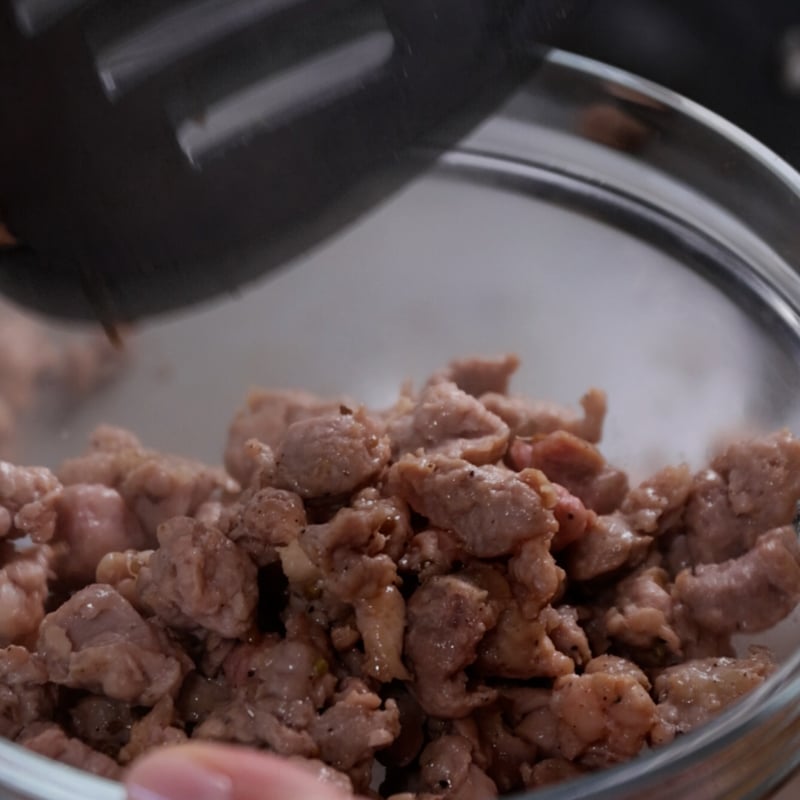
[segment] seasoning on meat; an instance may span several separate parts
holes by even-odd
[[[41,754],[113,779],[149,749],[193,739],[223,741],[272,750],[351,794],[395,800],[480,800],[564,781],[624,761],[697,727],[765,681],[776,667],[764,648],[738,658],[732,648],[733,633],[766,631],[800,603],[800,543],[792,525],[800,495],[800,444],[785,431],[732,443],[695,475],[684,465],[666,467],[635,487],[597,448],[606,411],[606,395],[593,388],[582,399],[583,414],[507,393],[517,357],[460,359],[434,374],[416,394],[408,384],[388,412],[295,391],[253,391],[230,427],[223,470],[147,448],[129,431],[100,425],[85,452],[57,470],[0,464],[0,734]]]

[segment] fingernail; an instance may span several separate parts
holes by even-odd
[[[233,788],[231,780],[227,775],[212,771],[190,759],[155,756],[145,760],[131,770],[126,780],[129,800],[233,800]]]

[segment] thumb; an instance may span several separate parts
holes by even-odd
[[[324,778],[302,766],[274,755],[238,747],[212,744],[190,744],[157,749],[137,761],[126,776],[125,783],[129,800],[286,800],[291,797],[306,800],[352,800],[352,796],[326,782]]]

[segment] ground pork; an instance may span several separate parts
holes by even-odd
[[[258,593],[255,566],[241,549],[219,531],[187,517],[176,517],[160,526],[158,533],[158,547],[137,575],[136,588],[141,600],[169,625],[176,628],[204,628],[229,638],[244,636],[253,626]]]
[[[43,659],[51,682],[72,688],[83,689],[136,705],[152,706],[163,696],[176,693],[186,670],[185,662],[159,629],[144,620],[126,600],[109,586],[93,584],[76,593],[55,611],[47,615],[40,625],[37,648]]]
[[[409,401],[410,408],[390,421],[386,429],[391,443],[392,455],[395,459],[403,453],[413,453],[420,449],[430,453],[440,453],[456,458],[461,458],[477,465],[493,463],[499,460],[506,451],[510,434],[508,426],[498,417],[490,412],[474,397],[458,388],[455,383],[441,382],[427,387],[415,404]]]
[[[790,613],[800,600],[800,546],[792,524],[800,496],[800,446],[786,431],[729,444],[695,475],[685,465],[666,467],[632,488],[598,447],[606,411],[605,394],[593,389],[582,399],[583,415],[508,393],[516,356],[462,358],[434,374],[416,394],[409,385],[389,410],[371,410],[345,399],[324,399],[300,392],[253,391],[231,425],[223,470],[146,448],[131,432],[108,426],[96,428],[87,452],[57,469],[0,464],[0,734],[59,761],[113,778],[150,749],[194,739],[232,742],[278,752],[349,793],[400,800],[478,800],[545,786],[617,764],[702,724],[768,678],[776,666],[765,650],[736,658],[730,645],[733,633],[765,631]]]

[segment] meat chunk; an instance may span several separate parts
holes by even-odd
[[[307,524],[306,513],[301,498],[294,493],[266,486],[245,500],[228,535],[230,539],[238,544],[252,559],[259,566],[266,566],[278,559],[276,547],[285,547],[295,540]]]
[[[477,710],[475,716],[479,732],[480,754],[487,764],[480,764],[503,795],[521,788],[521,774],[522,766],[536,758],[536,748],[530,742],[515,735],[507,723],[502,709],[497,706]]]
[[[650,567],[639,571],[621,581],[616,588],[614,604],[605,615],[605,625],[607,633],[612,639],[626,647],[645,652],[639,655],[646,663],[658,665],[664,663],[665,659],[682,655],[682,645],[674,624],[673,600],[670,592],[669,577],[662,568]]]
[[[440,453],[455,458],[460,458],[478,465],[492,463],[500,459],[506,451],[510,433],[509,428],[501,419],[490,412],[476,399],[448,381],[434,384],[425,389],[418,401],[409,408],[407,412],[392,419],[387,426],[393,458],[422,449],[429,453]]]
[[[514,436],[527,437],[559,431],[565,431],[591,443],[596,443],[601,440],[607,405],[605,393],[597,389],[590,389],[581,399],[580,403],[584,412],[582,417],[569,410],[551,403],[530,401],[526,398],[510,396],[491,392],[483,395],[481,400],[488,410],[500,417],[510,428]]]
[[[244,637],[253,626],[258,594],[256,568],[244,552],[218,530],[186,517],[176,517],[161,526],[158,532],[159,547],[141,569],[137,578],[137,590],[143,602],[170,626],[183,629],[204,628],[229,638]]]
[[[649,692],[651,688],[651,683],[647,676],[633,661],[617,656],[609,654],[605,654],[592,659],[587,663],[584,672],[586,674],[605,674],[629,677],[633,679]]]
[[[243,408],[238,411],[229,429],[225,455],[225,465],[231,475],[243,485],[248,483],[257,466],[245,444],[254,438],[273,449],[277,448],[286,430],[292,423],[335,412],[342,406],[355,407],[347,398],[324,399],[306,392],[289,390],[277,391],[255,389],[248,394]]]
[[[593,673],[581,675],[568,675],[557,679],[553,689],[552,709],[558,722],[558,745],[560,753],[566,758],[593,767],[605,766],[629,759],[639,753],[647,742],[651,730],[656,722],[656,706],[647,692],[635,678],[622,674]]]
[[[109,586],[94,584],[79,591],[55,611],[46,616],[39,629],[38,652],[42,654],[51,682],[72,688],[83,689],[136,705],[151,706],[163,696],[176,694],[186,670],[186,664],[176,650],[156,628],[144,620],[122,596]]]
[[[784,431],[771,435],[734,443],[712,461],[712,469],[701,472],[695,479],[686,513],[687,541],[691,558],[694,564],[718,563],[738,557],[751,548],[760,535],[772,529],[788,525],[792,522],[800,495],[800,442]]]
[[[569,657],[576,666],[584,666],[592,657],[591,649],[585,632],[579,623],[579,613],[577,609],[571,606],[562,604],[558,606],[549,606],[542,610],[540,619],[554,645],[560,652]]]
[[[550,551],[548,540],[542,536],[524,542],[508,562],[508,568],[514,593],[519,603],[520,609],[524,616],[530,619],[535,619],[543,608],[560,594],[565,575],[564,570],[559,567]]]
[[[488,593],[469,582],[456,576],[433,576],[417,589],[408,602],[408,624],[405,642],[405,653],[415,677],[413,686],[416,698],[427,713],[440,718],[456,718],[468,715],[474,709],[493,701],[497,693],[485,687],[468,690],[465,668],[476,661],[478,646],[486,631],[494,627],[497,620],[497,611],[488,600]]]
[[[620,510],[627,518],[635,530],[645,534],[659,536],[677,527],[681,521],[692,486],[692,477],[688,466],[684,464],[676,467],[666,467],[628,493],[623,502]]]
[[[413,536],[398,565],[401,570],[416,573],[422,581],[435,574],[444,574],[451,571],[456,563],[462,563],[466,561],[467,557],[460,542],[452,532],[434,528],[428,528]]]
[[[25,643],[36,635],[37,630],[45,614],[44,606],[48,593],[48,581],[51,573],[50,568],[51,553],[48,547],[39,545],[22,550],[16,550],[8,544],[0,541],[0,607],[0,648],[15,643]]]
[[[362,410],[352,411],[343,405],[339,411],[292,423],[286,430],[276,450],[276,486],[295,492],[303,498],[326,498],[349,494],[364,485],[378,474],[389,461],[390,451],[388,440],[382,433],[382,427]]]
[[[752,549],[737,558],[718,564],[703,564],[679,574],[675,583],[675,597],[685,605],[696,622],[702,627],[712,632],[725,634],[741,631],[762,631],[768,629],[785,617],[800,602],[800,545],[795,531],[790,526],[767,532],[757,539]]]
[[[443,797],[449,800],[489,800],[497,795],[497,786],[482,770],[473,763],[473,748],[469,740],[457,735],[447,735],[436,739],[427,746],[420,757],[420,778],[423,788],[439,797]]]
[[[50,718],[55,706],[55,696],[47,685],[48,680],[47,671],[41,659],[24,648],[12,645],[0,651],[0,736],[11,739],[15,738],[23,728],[33,723]]]
[[[153,613],[142,601],[136,587],[137,579],[142,568],[147,565],[154,551],[150,550],[141,551],[131,550],[120,552],[112,552],[105,555],[97,565],[95,576],[95,583],[109,585],[117,591],[138,610]]]
[[[356,624],[364,643],[366,674],[385,682],[409,677],[401,659],[405,621],[405,601],[395,585],[398,581],[395,561],[389,554],[396,556],[401,552],[410,528],[407,511],[400,501],[361,497],[352,508],[341,509],[329,523],[307,526],[299,540],[304,551],[322,576],[326,592],[341,602],[350,604],[355,608]]]
[[[507,354],[502,356],[492,357],[471,357],[451,361],[445,369],[434,374],[429,381],[429,385],[441,381],[448,381],[453,383],[461,390],[469,395],[478,398],[488,393],[507,394],[511,377],[517,371],[520,361],[517,355]]]
[[[571,545],[566,551],[566,570],[569,577],[577,581],[586,581],[637,566],[645,559],[653,540],[652,537],[643,535],[632,529],[626,518],[619,513],[606,516],[597,517],[594,524],[582,539]]]
[[[760,684],[774,671],[775,666],[767,652],[754,648],[746,659],[722,658],[710,658],[690,661],[665,669],[654,678],[654,691],[658,702],[657,711],[657,722],[652,735],[654,744],[663,744],[672,740],[676,735],[690,731],[707,721]]]
[[[508,454],[515,469],[536,468],[545,473],[549,480],[562,486],[579,499],[588,508],[600,514],[607,514],[616,510],[624,499],[628,489],[628,482],[625,473],[609,465],[597,449],[590,443],[566,431],[556,431],[545,436],[528,441],[516,438]]]
[[[382,682],[387,682],[398,679],[408,679],[409,675],[402,661],[402,652],[405,624],[405,601],[397,587],[388,585],[381,592],[356,602],[355,607],[357,628],[361,634],[364,646],[365,656],[364,670],[366,674]]]
[[[388,483],[389,491],[401,497],[416,511],[438,527],[451,530],[456,534],[467,552],[483,559],[510,554],[526,540],[540,536],[551,538],[557,527],[552,511],[544,507],[540,495],[527,481],[526,471],[516,474],[498,466],[477,467],[463,460],[434,455],[430,457],[406,456],[390,468]]]
[[[338,770],[346,772],[358,766],[370,762],[376,752],[390,745],[400,733],[399,714],[396,703],[392,700],[387,700],[384,707],[380,697],[369,690],[362,682],[351,679],[334,698],[334,703],[315,719],[310,726],[311,735],[318,744],[321,758]]]
[[[101,484],[117,490],[138,519],[153,545],[158,525],[175,516],[192,515],[207,501],[221,493],[238,491],[239,486],[221,471],[191,460],[161,453],[144,448],[136,437],[126,431],[108,426],[99,426],[91,436],[89,450],[85,455],[65,461],[57,472],[64,485],[83,484]]]
[[[148,751],[159,746],[180,744],[186,741],[188,737],[184,731],[175,725],[175,712],[172,698],[164,695],[145,716],[133,723],[130,730],[129,740],[119,753],[119,763],[128,764]]]
[[[231,654],[225,665],[225,674],[236,689],[230,702],[217,707],[194,732],[195,737],[264,745],[281,754],[317,758],[320,749],[308,731],[317,710],[324,708],[332,696],[336,680],[329,670],[329,662],[324,653],[306,640],[265,638],[258,646],[243,645]]]
[[[69,737],[63,730],[56,725],[52,725],[35,735],[21,740],[21,744],[28,749],[72,767],[78,768],[105,778],[116,780],[121,777],[122,769],[113,759],[106,755],[93,749],[78,739]]]
[[[65,487],[57,503],[58,521],[54,548],[55,558],[54,567],[61,585],[71,588],[77,588],[93,582],[98,564],[106,554],[117,551],[145,549],[150,539],[144,532],[138,520],[128,509],[120,494],[115,490],[102,485],[78,484]]]
[[[555,482],[553,488],[556,494],[556,503],[552,510],[558,525],[558,529],[551,544],[551,549],[555,552],[561,551],[569,545],[583,538],[586,534],[596,523],[596,515],[594,511],[588,510],[580,499]]]
[[[61,492],[61,485],[56,477],[49,469],[42,467],[21,467],[0,460],[0,539],[28,536],[36,543],[49,542],[55,531],[57,514],[56,505]]]
[[[529,679],[537,677],[553,677],[574,671],[574,662],[556,649],[542,620],[525,618],[506,578],[498,570],[490,567],[473,565],[460,575],[487,592],[487,598],[497,613],[497,624],[485,636],[479,646],[476,667],[485,676],[519,679]]]
[[[348,603],[380,593],[385,586],[393,584],[396,578],[395,558],[401,553],[404,541],[410,530],[407,511],[401,501],[385,500],[379,502],[343,508],[327,523],[307,526],[299,540],[304,552],[325,577],[327,590],[338,599]]]

